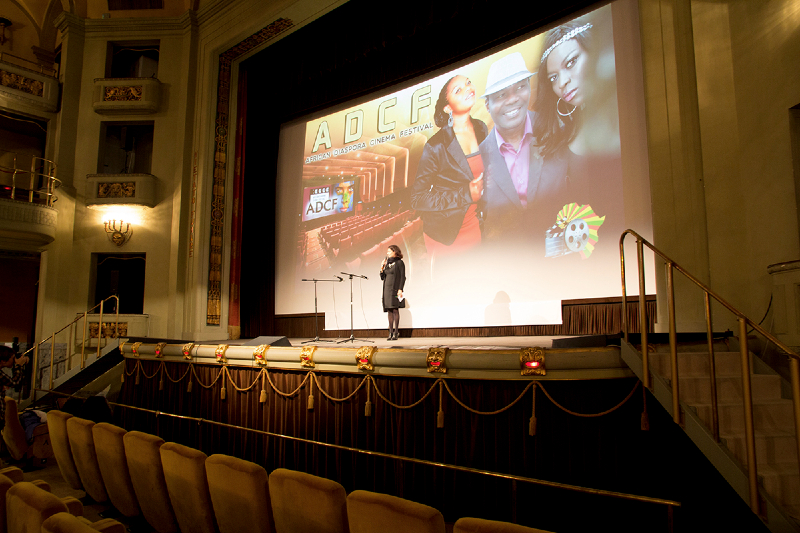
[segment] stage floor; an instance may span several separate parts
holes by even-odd
[[[295,347],[308,345],[329,347],[368,346],[375,346],[381,348],[426,349],[432,347],[448,347],[452,349],[477,349],[484,350],[531,347],[551,348],[555,339],[571,338],[575,336],[518,336],[496,337],[417,337],[401,338],[396,341],[387,341],[385,337],[373,337],[365,339],[356,338],[355,341],[339,342],[350,337],[346,336],[338,339],[321,339],[317,342],[307,338],[293,338],[288,340]],[[335,342],[323,342],[328,340],[332,340]]]

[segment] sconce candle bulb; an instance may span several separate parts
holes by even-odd
[[[126,223],[122,220],[108,220],[104,222],[104,227],[110,241],[121,247],[129,240],[132,235],[131,223]]]

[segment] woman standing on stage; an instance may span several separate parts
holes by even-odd
[[[383,281],[383,294],[382,298],[384,311],[388,313],[389,331],[389,336],[387,340],[397,340],[399,336],[399,308],[405,307],[405,303],[403,297],[403,290],[406,279],[404,262],[402,261],[403,255],[397,245],[390,245],[387,250],[386,258],[384,260],[381,267],[380,276]]]
[[[457,74],[444,85],[435,106],[434,121],[441,129],[425,144],[411,192],[411,206],[422,216],[424,240],[433,270],[448,272],[448,267],[436,267],[436,259],[464,251],[479,244],[481,240],[478,206],[483,190],[483,164],[478,147],[489,133],[486,124],[469,116],[476,99],[476,92],[468,78]]]

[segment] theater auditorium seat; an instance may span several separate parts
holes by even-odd
[[[92,429],[98,465],[111,503],[123,516],[130,517],[140,515],[141,511],[132,484],[125,454],[124,441],[125,430],[117,426],[106,423],[98,423]]]
[[[403,533],[411,531],[418,533],[445,533],[445,527],[443,515],[437,510],[432,507],[389,495],[360,490],[355,490],[347,498],[347,508],[350,533]]]
[[[28,449],[28,445],[24,429],[22,427],[18,417],[17,403],[12,397],[4,396],[5,408],[5,426],[2,431],[2,436],[11,457],[16,460],[19,460],[26,456]]]
[[[6,533],[7,529],[6,496],[9,489],[16,484],[22,482],[22,471],[13,467],[9,467],[0,471],[11,474],[11,477],[4,475],[0,473],[0,533]],[[77,499],[73,497],[65,497],[59,499],[66,507],[68,512],[78,516],[82,515],[83,511],[83,504]],[[37,480],[30,483],[39,489],[49,493],[50,489],[49,484],[41,480]],[[19,472],[18,476],[15,471]]]
[[[17,467],[11,466],[1,469],[0,470],[0,474],[6,477],[15,483],[23,481],[24,477],[23,471]]]
[[[83,486],[74,462],[73,456],[68,437],[66,423],[73,415],[57,410],[52,410],[48,412],[48,424],[53,451],[62,476],[70,487],[77,490],[82,490]]]
[[[203,533],[213,533],[217,530],[215,518],[206,475],[205,464],[207,457],[204,453],[198,450],[172,442],[168,442],[159,448],[168,492],[179,527],[182,532]]]
[[[156,436],[136,431],[129,431],[123,437],[126,459],[131,477],[132,485],[145,520],[159,533],[174,533],[178,531],[178,526],[168,492],[159,449],[164,443],[163,439]]]
[[[103,519],[96,522],[90,522],[85,519],[76,517],[68,513],[61,512],[53,515],[42,522],[41,533],[95,533],[99,531],[106,533],[126,533],[126,527],[121,523],[112,519]]]
[[[10,479],[10,478],[4,475],[0,474],[0,533],[6,533],[7,529],[6,506],[6,494],[11,487],[16,483]]]
[[[6,507],[7,533],[26,533],[39,532],[43,521],[56,513],[69,512],[67,505],[56,496],[28,482],[22,481],[7,489],[5,501]]]
[[[346,493],[344,489],[338,482],[300,472],[284,469],[277,469],[269,475],[269,490],[272,504],[276,533],[348,533]]]
[[[73,417],[66,421],[68,437],[75,465],[86,493],[97,502],[104,502],[108,500],[108,496],[99,466],[94,441],[92,429],[96,424],[92,421],[77,417]]]
[[[254,463],[222,454],[216,454],[208,457],[205,464],[209,490],[218,526],[221,533],[238,533],[246,531],[256,533],[271,533],[275,531],[268,485],[268,474],[264,468]]]
[[[526,527],[511,523],[473,518],[461,518],[454,525],[453,533],[550,533],[544,530]]]

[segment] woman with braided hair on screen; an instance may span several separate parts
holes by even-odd
[[[571,21],[549,31],[546,36],[537,76],[536,119],[533,130],[542,160],[542,175],[556,175],[565,182],[564,193],[547,217],[544,228],[536,227],[537,232],[557,222],[558,210],[567,204],[590,205],[596,215],[605,217],[602,229],[609,243],[624,230],[624,212],[618,110],[613,52],[597,44],[592,23]],[[559,251],[548,244],[546,255],[552,257],[569,253],[569,247]]]

